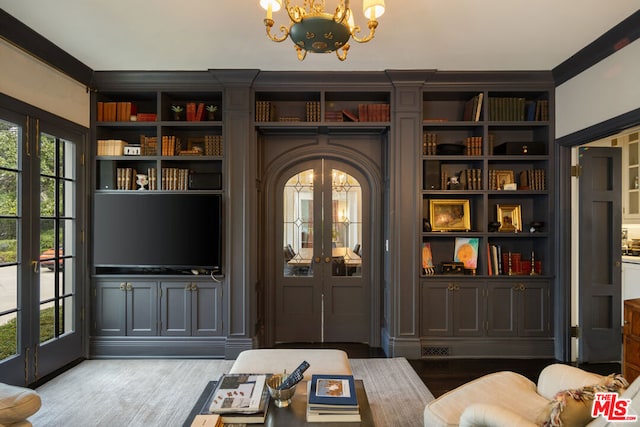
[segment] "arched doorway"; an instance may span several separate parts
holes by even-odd
[[[267,172],[266,181],[264,226],[265,234],[265,274],[267,301],[266,319],[267,343],[310,342],[358,342],[379,346],[381,250],[380,236],[381,220],[381,184],[377,167],[365,161],[362,165],[337,151],[333,153],[325,151],[315,153],[303,148],[301,156],[289,155],[289,163],[279,159],[276,166]]]

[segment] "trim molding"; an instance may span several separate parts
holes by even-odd
[[[40,60],[88,87],[92,84],[93,70],[83,63],[72,56],[49,40],[33,30],[9,14],[4,9],[0,9],[0,38],[4,39],[8,42],[22,49]]]
[[[631,43],[640,37],[640,9],[634,13],[575,54],[558,65],[552,71],[556,87],[578,75],[597,63]]]
[[[580,145],[610,136],[637,125],[640,124],[640,107],[623,114],[580,130],[556,139],[556,143],[562,146],[570,147]]]

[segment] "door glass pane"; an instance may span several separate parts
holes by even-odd
[[[284,186],[283,203],[283,272],[284,276],[313,276],[312,261],[313,253],[313,186],[314,174],[313,169],[308,169],[291,177]]]
[[[352,176],[340,170],[332,169],[331,177],[332,211],[332,234],[331,238],[332,244],[332,276],[354,276],[361,277],[362,273],[362,195],[360,183]]]
[[[20,312],[18,281],[19,225],[20,221],[19,212],[18,183],[21,178],[21,172],[19,168],[19,148],[22,135],[22,128],[16,124],[0,120],[0,360],[10,357],[18,353],[18,341],[20,320],[17,316]]]
[[[73,268],[76,219],[76,184],[75,147],[73,143],[51,135],[42,134],[41,139],[40,172],[41,193],[40,198],[40,315],[40,343],[57,338],[66,333],[73,331],[73,318],[75,294]]]

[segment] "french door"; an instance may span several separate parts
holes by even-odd
[[[0,381],[20,385],[31,384],[82,355],[80,271],[81,245],[80,219],[84,213],[83,205],[83,176],[80,158],[86,134],[81,128],[38,110],[32,115],[34,109],[16,101],[18,113],[12,110],[0,109],[0,335]]]
[[[273,248],[276,254],[275,305],[275,342],[368,342],[370,333],[370,284],[369,270],[371,243],[368,235],[370,212],[370,191],[365,177],[349,165],[341,161],[319,158],[297,164],[285,171],[277,186],[275,206],[276,230]]]

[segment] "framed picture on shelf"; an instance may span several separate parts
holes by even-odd
[[[478,238],[455,238],[454,255],[454,262],[461,262],[464,264],[464,268],[475,271],[477,267],[479,240]]]
[[[453,199],[433,200],[429,200],[429,206],[431,225],[433,231],[467,231],[471,229],[470,210],[470,203],[468,199]]]
[[[515,183],[514,178],[514,172],[511,170],[495,170],[495,188],[500,190],[504,190],[506,185]]]
[[[500,223],[499,232],[518,232],[522,231],[521,209],[521,205],[502,205],[498,204],[497,207],[497,219]]]

